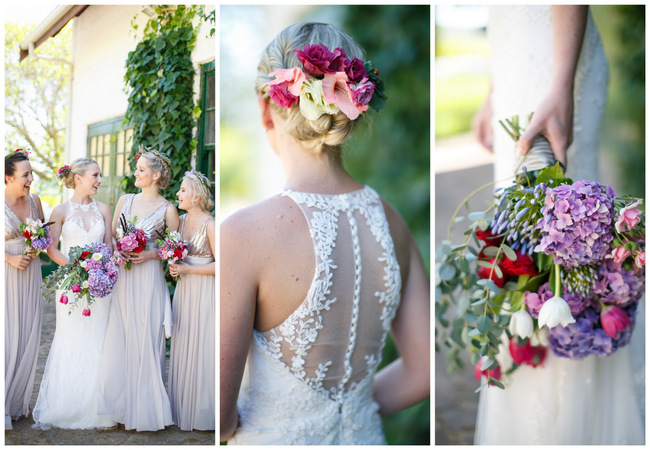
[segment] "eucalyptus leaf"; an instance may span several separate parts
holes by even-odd
[[[505,254],[510,260],[515,261],[517,260],[517,256],[514,250],[504,243],[501,243],[501,248]]]
[[[490,257],[496,257],[499,252],[499,251],[498,247],[490,246],[483,249],[483,254]]]
[[[491,319],[487,315],[483,315],[477,318],[477,328],[479,331],[481,335],[483,335],[487,334],[491,327],[492,323]]]
[[[470,212],[472,213],[468,214],[468,218],[473,221],[478,221],[486,217],[486,213],[482,211],[477,211],[479,212]]]
[[[440,266],[439,270],[439,274],[440,278],[444,281],[448,281],[454,278],[456,274],[456,268],[449,264],[445,263]]]

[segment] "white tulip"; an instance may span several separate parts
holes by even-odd
[[[564,327],[575,322],[568,304],[564,299],[558,296],[554,296],[543,304],[539,312],[538,323],[539,327],[547,326],[549,328],[553,328],[560,324]]]
[[[510,319],[509,326],[510,333],[513,335],[516,335],[523,339],[531,337],[533,333],[533,321],[531,316],[525,309],[521,309],[513,314]]]

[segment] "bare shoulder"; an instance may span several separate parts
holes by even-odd
[[[102,202],[98,201],[96,201],[96,203],[101,213],[110,216],[110,207],[106,204]]]
[[[35,203],[37,207],[41,208],[42,206],[42,204],[40,198],[37,194],[30,194]]]
[[[237,211],[223,221],[220,226],[221,241],[232,239],[244,239],[248,241],[267,242],[284,234],[291,233],[288,224],[294,223],[303,215],[298,206],[289,198],[276,195],[249,207]]]

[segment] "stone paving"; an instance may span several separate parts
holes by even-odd
[[[12,423],[15,430],[5,431],[4,444],[9,445],[21,444],[28,445],[50,445],[54,444],[69,445],[215,445],[215,436],[214,431],[194,431],[188,432],[179,430],[176,426],[169,426],[163,430],[152,432],[144,432],[128,431],[121,425],[109,430],[68,430],[55,428],[48,430],[43,430],[32,428],[34,422],[31,415]],[[30,404],[30,410],[34,408],[45,364],[55,329],[55,310],[53,304],[44,303],[41,342],[33,392]]]

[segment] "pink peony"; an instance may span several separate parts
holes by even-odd
[[[643,212],[639,209],[634,207],[642,202],[639,200],[635,202],[620,210],[619,216],[615,224],[616,231],[619,233],[623,232],[624,224],[628,229],[632,229],[640,220],[638,216]]]
[[[634,256],[635,260],[635,273],[639,270],[644,268],[645,264],[645,251],[637,251]]]
[[[631,320],[621,308],[615,305],[606,305],[603,309],[600,315],[600,320],[604,330],[612,339],[616,339],[618,331],[623,331],[626,327],[631,326]]]
[[[279,85],[271,86],[269,90],[269,95],[276,104],[282,108],[288,109],[298,103],[300,97],[297,97],[292,94],[289,91],[287,86],[283,84],[284,85]]]
[[[63,295],[61,296],[59,301],[63,304],[65,305],[68,304],[68,297],[65,295]]]
[[[81,287],[77,284],[74,284],[71,289],[73,293],[79,293],[81,291]]]
[[[91,314],[91,313],[90,309],[86,308],[84,308],[82,312],[82,315],[85,316],[89,317]]]

